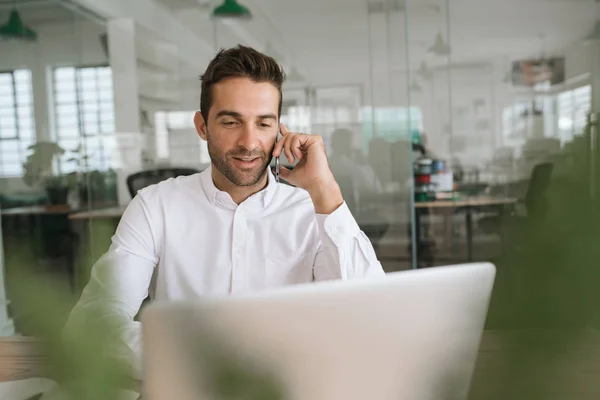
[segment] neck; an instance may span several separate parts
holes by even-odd
[[[215,186],[220,190],[228,193],[234,202],[238,205],[254,194],[266,188],[268,184],[268,170],[265,170],[263,175],[256,184],[249,186],[240,186],[233,183],[227,178],[213,165],[212,168],[212,179]]]

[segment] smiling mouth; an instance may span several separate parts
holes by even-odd
[[[237,160],[238,160],[246,162],[251,162],[258,159],[260,157],[249,158],[233,157]]]

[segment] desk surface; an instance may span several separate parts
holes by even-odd
[[[415,208],[445,208],[468,207],[487,206],[508,205],[517,203],[518,199],[514,198],[490,197],[468,197],[456,200],[441,200],[421,202],[415,202]]]
[[[18,207],[3,209],[0,214],[4,216],[41,215],[66,215],[75,213],[99,210],[103,210],[114,206],[110,203],[93,203],[93,204],[81,207],[76,209],[67,204],[47,205],[37,205],[22,207]]]
[[[4,209],[1,211],[1,215],[15,215],[13,216],[22,215],[65,215],[73,212],[72,206],[65,204],[61,205],[37,205],[33,206],[19,207]]]
[[[600,383],[597,372],[600,368],[600,333],[595,330],[581,332],[563,343],[565,332],[541,331],[485,331],[480,345],[469,397],[470,400],[503,400],[507,398],[507,388],[511,388],[515,383],[513,370],[518,360],[511,361],[515,343],[537,342],[554,338],[564,345],[559,357],[544,357],[527,359],[533,363],[529,370],[538,380],[542,376],[548,384],[557,386],[561,393],[551,399],[597,399],[600,392]],[[39,342],[31,338],[15,337],[0,338],[0,382],[14,381],[34,377],[51,377],[50,357],[45,356]],[[129,380],[122,388],[139,391],[142,382]],[[521,369],[519,373],[527,372],[527,369]]]
[[[447,208],[485,206],[504,205],[515,204],[518,200],[514,198],[479,197],[471,197],[457,200],[441,200],[415,203],[415,208]],[[69,219],[74,220],[96,219],[109,218],[120,218],[126,209],[126,206],[112,206],[112,207],[83,210],[69,214]]]
[[[127,206],[112,206],[112,207],[92,209],[71,213],[68,218],[71,220],[100,219],[105,218],[120,218],[123,214]]]

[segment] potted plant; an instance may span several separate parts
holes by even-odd
[[[24,170],[23,180],[28,186],[32,187],[40,185],[44,188],[48,197],[48,201],[52,204],[66,204],[67,202],[69,187],[65,176],[60,174],[55,174],[53,170],[53,163],[65,153],[64,149],[54,142],[48,142],[40,141],[27,148],[33,152],[27,157],[27,161],[23,164]]]

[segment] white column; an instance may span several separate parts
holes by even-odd
[[[120,160],[116,169],[117,173],[117,191],[120,204],[127,204],[131,198],[126,186],[126,179],[128,175],[141,169],[142,165],[141,152],[142,148],[138,83],[137,55],[136,46],[136,27],[133,19],[115,19],[108,22],[107,26],[109,57],[112,70],[115,113],[115,120],[116,138]]]
[[[52,141],[50,125],[51,123],[49,106],[51,106],[49,99],[49,72],[45,63],[38,57],[36,57],[31,67],[32,81],[32,89],[34,110],[34,114],[36,137],[37,141]],[[37,54],[41,53],[38,47],[36,50]],[[41,43],[37,43],[36,46],[41,46]]]
[[[600,112],[600,40],[595,40],[589,42],[587,46],[589,50],[591,64],[590,66],[592,93],[591,111],[596,113]]]

